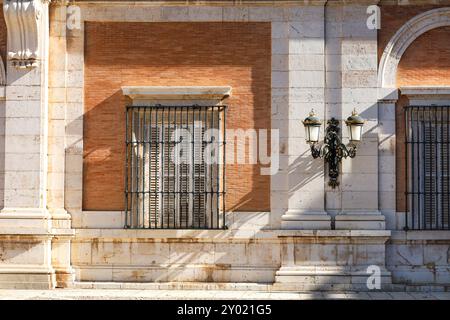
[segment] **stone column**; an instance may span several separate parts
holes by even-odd
[[[7,76],[4,121],[4,149],[2,155],[4,159],[2,196],[4,207],[0,212],[0,236],[5,248],[0,266],[0,287],[30,288],[52,288],[55,284],[55,272],[52,266],[51,247],[55,232],[50,213],[47,209],[48,171],[48,53],[49,25],[48,12],[49,0],[32,0],[26,1],[10,0],[3,2],[5,19],[8,33],[6,72]]]
[[[48,137],[49,141],[48,154],[48,201],[47,206],[52,217],[52,226],[58,235],[52,239],[52,263],[55,268],[57,287],[66,287],[71,285],[75,278],[75,273],[70,264],[71,246],[70,241],[74,234],[71,228],[71,217],[65,209],[65,201],[66,143],[65,133],[66,127],[67,99],[75,95],[82,95],[81,90],[75,92],[67,86],[67,30],[67,19],[66,0],[51,5],[49,13],[50,17],[49,56],[49,126]]]
[[[366,3],[359,5],[330,5],[327,12],[327,118],[334,117],[341,121],[342,137],[342,142],[347,145],[349,136],[345,123],[345,119],[350,116],[354,108],[365,120],[363,140],[359,143],[356,158],[342,159],[339,188],[333,189],[327,186],[327,209],[336,212],[335,223],[335,229],[385,229],[384,216],[379,212],[378,193],[378,132],[377,77],[377,29],[370,29],[367,25],[367,8],[370,4]]]
[[[398,98],[398,92],[395,88],[391,90],[379,90],[378,113],[379,124],[378,129],[379,142],[378,151],[379,177],[379,206],[381,213],[385,216],[387,229],[394,230],[398,227],[404,225],[404,222],[397,219],[400,217],[404,219],[403,214],[398,217],[396,213],[396,125],[395,121],[396,117],[396,105]]]
[[[289,8],[289,20],[287,28],[289,67],[289,101],[287,127],[289,132],[286,146],[287,180],[288,195],[287,210],[282,217],[282,229],[331,229],[331,217],[325,212],[324,201],[324,168],[322,160],[312,158],[309,146],[306,142],[302,121],[313,108],[320,118],[324,118],[324,87],[325,83],[324,74],[324,5],[314,5],[315,6],[293,7]]]

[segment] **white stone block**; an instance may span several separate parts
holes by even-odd
[[[353,103],[372,102],[375,104],[378,100],[377,99],[377,91],[374,87],[374,89],[368,88],[342,88],[344,89],[340,90],[342,95],[342,101],[345,102]]]
[[[274,38],[276,39],[272,39],[272,54],[288,54],[290,53],[289,42],[287,39],[281,38]]]
[[[6,86],[6,105],[8,105],[9,101],[24,101],[22,100],[31,101],[40,101],[41,97],[41,91],[39,86],[25,85],[19,85],[13,84],[15,85],[10,85]]]
[[[306,39],[289,39],[289,53],[292,54],[305,54],[309,55],[310,54],[319,54],[319,55],[324,53],[324,43],[323,39],[313,38],[308,38]]]
[[[84,88],[74,88],[71,87],[67,88],[67,102],[72,103],[82,103],[83,101]]]
[[[77,102],[75,103],[67,103],[66,106],[66,119],[67,119],[69,123],[74,120],[80,120],[83,115],[84,110],[83,105],[82,103]]]
[[[390,191],[386,192],[381,189],[379,191],[379,202],[380,210],[391,210],[395,211],[396,207],[396,194]],[[397,224],[393,224],[394,227]]]
[[[371,70],[376,71],[377,69],[378,59],[376,54],[368,54],[364,55],[342,55],[342,69],[345,71],[362,71]]]
[[[341,44],[340,46],[342,55],[354,55],[361,56],[372,55],[376,55],[377,51],[377,41],[375,40],[370,41],[366,40],[348,39],[341,39]]]
[[[5,174],[5,189],[19,189],[17,190],[26,189],[34,189],[38,190],[40,186],[40,171],[28,171],[30,170],[25,171],[25,165],[22,171],[15,171],[9,170]]]
[[[361,19],[360,21],[356,22],[351,22],[345,21],[342,26],[342,36],[346,38],[362,38],[372,40],[376,40],[377,38],[377,30],[372,30],[368,28],[366,23],[366,19]],[[367,15],[364,16],[367,17]]]
[[[64,120],[65,118],[65,104],[63,103],[49,103],[48,117],[50,121],[57,120]]]
[[[300,6],[296,7],[292,7],[288,8],[287,13],[287,14],[289,21],[323,21],[324,13],[324,8],[321,6]]]
[[[346,192],[342,192],[342,208],[347,209],[370,210],[378,209],[378,196],[376,192],[371,191],[367,192],[353,191],[348,191]]]
[[[198,264],[214,263],[214,245],[211,243],[192,243],[170,243],[170,251],[169,264],[188,264],[194,261]]]
[[[22,100],[23,101],[15,100],[8,100],[4,109],[4,113],[5,117],[10,118],[37,118],[41,116],[41,109],[38,102],[34,101]]]
[[[316,191],[323,192],[324,188],[324,179],[323,175],[319,174],[316,172],[312,172],[308,173],[304,172],[292,172],[289,177],[289,190],[307,190],[308,192],[312,192]],[[304,159],[306,165],[308,165],[309,159]]]
[[[355,173],[342,173],[341,177],[342,181],[341,187],[343,191],[371,191],[375,192],[378,191],[378,175],[375,173]],[[346,161],[352,161],[347,159]]]
[[[342,173],[358,173],[378,174],[378,160],[376,156],[371,156],[357,155],[355,158],[342,161]]]
[[[315,20],[317,21],[312,21],[290,22],[289,25],[289,38],[293,39],[310,38],[324,38],[324,24],[322,20]]]
[[[127,6],[125,10],[125,16],[127,21],[132,21],[153,22],[160,21],[161,19],[161,9],[160,7],[146,6],[142,6],[136,5],[138,6]]]
[[[18,207],[38,208],[40,205],[40,196],[39,192],[35,189],[19,188],[21,189],[11,189],[5,188],[4,193],[4,197],[3,201],[5,207],[20,208]]]
[[[223,21],[248,21],[249,17],[249,11],[248,7],[223,7]]]
[[[322,103],[323,105],[324,99],[324,92],[323,88],[291,88],[290,91],[290,101],[294,103],[300,102],[315,103]]]
[[[4,150],[7,154],[11,153],[18,154],[37,154],[40,152],[41,144],[41,139],[39,135],[6,135],[8,136],[3,136],[4,140],[5,149]]]
[[[167,7],[162,7],[161,18],[162,20],[167,21],[189,21],[189,7],[187,6],[165,6]]]
[[[388,173],[389,174],[380,173],[379,176],[379,189],[383,191],[391,192],[395,192],[396,188],[396,179],[395,175]]]
[[[342,87],[367,88],[375,88],[377,85],[377,74],[376,70],[366,70],[362,71],[344,71],[342,74]]]
[[[284,88],[289,87],[289,77],[290,73],[286,71],[273,71],[272,74],[272,88]]]
[[[83,88],[84,80],[84,72],[81,70],[68,70],[66,79],[67,81],[66,82],[68,87],[79,88]]]
[[[322,211],[324,206],[324,192],[314,191],[316,192],[309,192],[307,185],[294,192],[289,193],[289,198],[288,205],[290,209],[305,209],[315,211]],[[301,192],[298,191],[301,190]]]
[[[65,134],[69,136],[75,135],[79,135],[82,136],[83,132],[83,120],[81,119],[76,119],[66,123]]]
[[[289,73],[290,79],[290,87],[311,88],[319,88],[324,86],[324,73],[321,71],[295,71]]]
[[[295,55],[293,54],[289,56],[289,64],[290,70],[294,71],[298,70],[311,71],[323,71],[325,63],[324,57],[322,54],[312,55]]]
[[[190,6],[189,9],[189,20],[192,21],[222,21],[223,14],[222,7],[218,7],[198,6]]]
[[[249,10],[249,20],[252,21],[284,21],[286,20],[284,8],[274,7],[250,7]]]
[[[289,69],[289,55],[283,54],[273,54],[272,57],[272,71],[288,71]]]
[[[288,38],[289,32],[289,24],[286,22],[273,22],[271,23],[272,35],[272,39],[280,38],[284,38],[284,39]]]

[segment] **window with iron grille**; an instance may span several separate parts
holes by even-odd
[[[406,183],[407,187],[406,198],[406,229],[427,230],[449,230],[450,208],[450,107],[431,106],[406,107],[406,135],[407,173]]]
[[[125,200],[126,204],[126,228],[172,229],[217,229],[225,227],[225,204],[224,199],[225,177],[225,106],[158,106],[142,107],[133,106],[127,107]]]

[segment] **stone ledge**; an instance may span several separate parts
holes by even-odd
[[[230,86],[124,86],[122,89],[123,94],[129,97],[133,100],[222,100],[230,96],[232,90]]]
[[[395,242],[400,241],[416,241],[420,240],[427,241],[434,241],[439,240],[450,241],[450,231],[444,230],[424,230],[402,231],[398,230],[396,231],[392,231],[391,241]]]
[[[439,96],[446,96],[448,99],[450,96],[450,86],[410,86],[406,87],[401,87],[400,90],[401,94],[410,97],[414,97],[415,99],[420,98],[425,98],[428,96],[433,96],[433,98],[437,98]]]
[[[337,238],[388,238],[391,234],[389,230],[157,230],[117,229],[75,229],[75,237],[74,241],[88,241],[93,238],[102,238],[106,241],[109,239],[126,239],[132,241],[147,241],[154,242],[155,240],[179,242],[217,242],[233,240],[265,240],[278,242],[280,238],[284,238],[315,239],[320,238],[324,240],[328,239],[332,241]]]

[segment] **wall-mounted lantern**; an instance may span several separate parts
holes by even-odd
[[[345,121],[349,131],[350,143],[348,149],[341,141],[340,134],[339,121],[334,118],[328,121],[323,145],[318,147],[315,145],[319,142],[320,136],[320,131],[321,121],[318,119],[313,110],[303,122],[305,128],[306,140],[310,145],[313,158],[323,158],[329,167],[329,184],[334,190],[339,184],[338,180],[339,172],[339,166],[342,159],[347,157],[354,158],[357,150],[356,143],[361,142],[363,127],[365,120],[357,114],[356,110],[354,110],[351,116]]]

